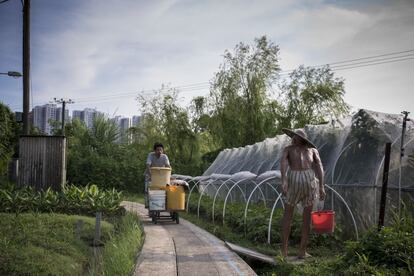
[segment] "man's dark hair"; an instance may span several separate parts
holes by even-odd
[[[158,143],[158,142],[154,144],[153,148],[154,152],[158,147],[160,147],[164,149],[163,144],[162,143]]]

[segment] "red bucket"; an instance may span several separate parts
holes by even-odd
[[[315,211],[311,213],[312,227],[314,232],[319,234],[326,233],[332,233],[334,232],[335,224],[335,212],[331,210],[327,210],[323,211]]]

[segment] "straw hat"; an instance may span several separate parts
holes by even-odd
[[[282,131],[287,135],[292,138],[296,135],[297,136],[303,141],[304,141],[306,145],[313,148],[317,148],[312,142],[308,140],[307,135],[303,130],[299,129],[295,131],[285,128],[283,128]]]

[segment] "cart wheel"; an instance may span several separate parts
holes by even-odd
[[[177,212],[175,212],[175,219],[177,224],[179,224],[179,213]]]

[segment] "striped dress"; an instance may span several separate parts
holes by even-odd
[[[310,169],[301,171],[289,170],[287,174],[288,180],[288,189],[286,203],[293,206],[300,202],[304,207],[312,205],[315,199],[317,199],[318,193],[318,181],[313,170],[314,169]]]

